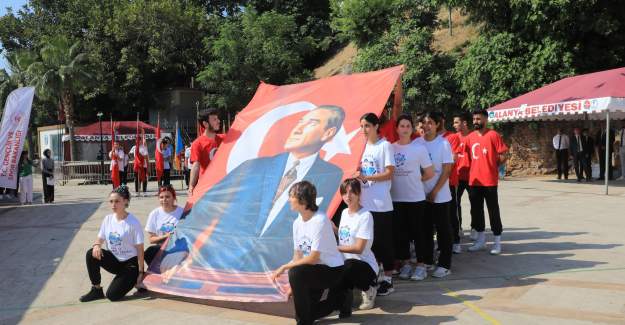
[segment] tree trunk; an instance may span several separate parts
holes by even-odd
[[[70,146],[70,161],[73,161],[75,158],[76,151],[74,139],[74,131],[73,100],[72,93],[68,90],[64,90],[62,96],[61,103],[64,109],[65,117],[65,123],[68,129]]]

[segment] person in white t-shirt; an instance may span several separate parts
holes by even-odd
[[[106,216],[101,225],[95,242],[86,255],[86,263],[92,287],[88,293],[80,297],[81,303],[99,299],[107,298],[112,301],[120,300],[135,286],[140,286],[144,275],[144,238],[141,225],[135,216],[126,211],[130,200],[130,195],[126,186],[120,186],[109,194],[109,203],[113,213]],[[101,267],[115,275],[105,295],[101,286]],[[100,247],[106,242],[107,249]]]
[[[354,176],[362,182],[362,188],[361,203],[366,210],[370,211],[373,216],[375,239],[372,249],[378,262],[381,262],[383,266],[382,270],[384,274],[381,277],[377,293],[378,296],[385,296],[393,292],[392,273],[394,268],[393,235],[393,206],[390,192],[391,188],[391,181],[395,167],[393,149],[390,143],[383,139],[379,138],[378,132],[380,120],[374,113],[367,113],[361,117],[360,122],[361,128],[367,141],[360,163],[360,167]]]
[[[347,206],[342,212],[339,226],[336,230],[339,241],[338,250],[342,253],[345,260],[343,278],[343,288],[347,289],[347,297],[353,297],[351,291],[355,288],[362,290],[362,302],[358,309],[365,310],[373,308],[377,291],[377,285],[376,281],[379,267],[371,248],[374,238],[374,226],[373,217],[370,212],[363,208],[360,203],[361,189],[360,181],[354,178],[348,178],[340,185],[340,192],[344,202]]]
[[[139,173],[135,173],[134,177],[135,191],[137,196],[141,196],[140,185],[144,196],[146,195],[148,180],[149,176],[147,171],[148,167],[149,157],[148,149],[144,140],[139,144],[138,151],[136,145],[133,145],[128,153],[129,156],[132,155],[133,162],[133,166],[142,162],[142,171],[138,171],[144,173],[140,176]],[[139,159],[136,158],[139,154]],[[134,153],[139,153],[137,155]],[[139,178],[143,177],[143,179]]]
[[[423,115],[423,123],[425,134],[424,138],[426,147],[429,153],[434,168],[435,176],[424,183],[424,187],[427,202],[425,212],[426,226],[422,227],[427,244],[425,254],[425,264],[433,264],[433,227],[436,227],[438,247],[440,250],[440,255],[438,261],[438,266],[431,275],[440,278],[450,274],[452,250],[453,243],[451,223],[449,215],[449,203],[452,200],[449,185],[449,177],[454,163],[451,145],[443,136],[439,135],[437,131],[443,120],[441,114],[437,112],[429,112]]]
[[[411,141],[413,130],[412,116],[408,115],[401,115],[397,121],[397,129],[399,136],[399,140],[393,144],[395,167],[392,182],[391,194],[393,202],[394,219],[393,221],[395,258],[403,264],[399,271],[399,278],[408,279],[414,275],[414,280],[422,280],[425,273],[425,267],[410,264],[410,242],[414,243],[417,261],[423,263],[425,247],[425,240],[419,228],[423,226],[425,206],[425,193],[422,182],[431,179],[434,175],[432,164],[426,147],[420,142]]]
[[[288,277],[294,302],[297,324],[312,324],[315,320],[326,316],[336,309],[341,310],[340,317],[349,317],[351,313],[351,303],[347,309],[343,305],[346,300],[345,290],[340,287],[343,270],[343,257],[338,250],[336,241],[330,220],[324,213],[319,211],[316,202],[316,189],[309,181],[302,181],[293,185],[289,191],[289,202],[293,210],[300,214],[293,224],[293,237],[294,253],[291,261],[279,267],[273,275],[273,280],[277,281],[281,274],[288,270]],[[322,302],[322,294],[327,288],[330,292]]]
[[[191,155],[191,146],[186,144],[184,154],[184,173],[185,183],[187,187],[187,189],[189,188],[190,176],[190,172],[193,166],[193,164],[190,159]]]
[[[163,242],[172,234],[181,217],[183,212],[183,208],[176,205],[176,193],[174,189],[171,185],[165,185],[159,188],[158,196],[160,207],[156,208],[149,214],[146,225],[145,230],[149,234],[148,238],[151,246],[146,249],[144,254],[146,263],[149,266],[156,255],[159,251]]]
[[[125,163],[127,163],[126,153],[125,152],[122,144],[116,141],[113,146],[112,150],[109,153],[109,158],[113,160],[114,154],[117,160],[116,164],[111,163],[109,168],[112,172],[114,166],[117,166],[120,178],[120,184],[126,185],[126,167]]]

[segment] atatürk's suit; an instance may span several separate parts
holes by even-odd
[[[292,239],[292,225],[298,214],[291,210],[288,202],[281,207],[274,220],[267,225],[267,219],[273,206],[274,198],[285,170],[289,154],[283,153],[272,157],[258,158],[246,161],[232,171],[210,189],[196,202],[189,215],[177,225],[175,234],[165,252],[173,248],[175,242],[182,243],[186,241],[187,246],[196,245],[199,253],[193,256],[192,265],[197,267],[248,272],[264,272],[268,270],[274,270],[291,259],[293,254]],[[336,192],[342,178],[342,170],[336,166],[323,160],[318,155],[302,179],[313,183],[317,190],[317,200],[322,199],[319,205],[320,211],[325,211]],[[202,234],[215,219],[219,221],[208,239],[202,243]],[[168,261],[167,252],[161,265],[177,264],[180,257],[171,256],[172,261]]]

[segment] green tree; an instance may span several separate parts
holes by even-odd
[[[207,99],[208,104],[234,111],[241,110],[251,98],[260,81],[276,84],[295,82],[310,78],[310,72],[303,67],[303,53],[310,49],[309,44],[304,41],[293,16],[281,14],[271,11],[260,14],[250,11],[246,11],[240,17],[225,19],[220,23],[218,36],[205,40],[208,45],[207,50],[212,59],[198,75],[198,79],[208,92]]]
[[[537,88],[566,76],[603,70],[619,67],[625,65],[625,24],[622,19],[625,15],[625,7],[621,1],[611,0],[583,1],[562,1],[540,0],[527,1],[491,0],[457,0],[458,4],[480,28],[480,36],[474,40],[456,66],[455,75],[465,96],[464,106],[468,108],[487,107]]]
[[[65,114],[65,122],[70,138],[70,157],[74,160],[76,150],[74,142],[74,124],[75,98],[83,94],[95,79],[88,69],[87,56],[82,50],[80,42],[71,40],[63,36],[58,36],[45,41],[40,51],[40,61],[32,63],[28,68],[27,73],[32,79],[31,83],[36,86],[38,96],[58,103],[58,108]]]

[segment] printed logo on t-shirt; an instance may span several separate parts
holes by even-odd
[[[122,239],[119,233],[115,232],[110,232],[108,238],[109,244],[112,246],[121,246],[122,242]]]
[[[310,255],[312,244],[312,240],[309,238],[305,236],[300,240],[300,242],[298,245],[298,250],[302,252],[303,256],[307,256]]]
[[[361,166],[361,173],[366,176],[371,176],[377,173],[375,159],[371,158],[366,158],[362,161]]]
[[[394,155],[396,169],[397,168],[404,166],[405,163],[407,159],[406,156],[407,155],[402,154],[404,153],[398,152]]]
[[[346,225],[341,227],[340,228],[338,232],[339,241],[340,245],[349,245],[350,243],[350,230],[349,226]]]
[[[465,154],[464,155],[464,150],[465,144],[461,142],[459,145],[459,151],[461,151],[457,154],[459,158],[464,158]]]
[[[163,232],[164,233],[169,233],[173,231],[175,227],[175,224],[171,221],[165,223],[160,227],[159,231]]]

